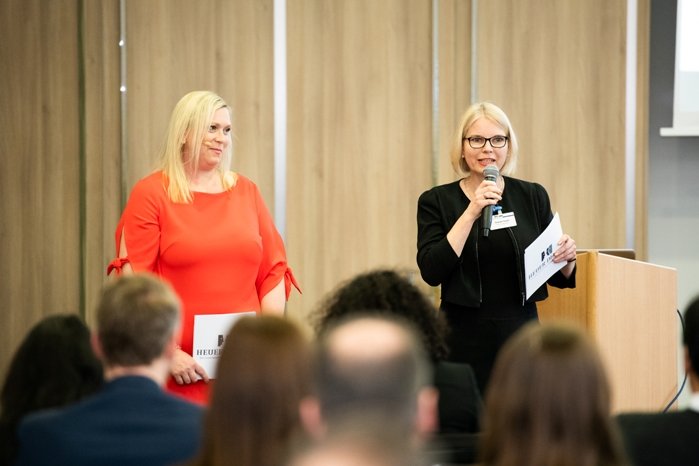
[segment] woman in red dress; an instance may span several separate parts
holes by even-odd
[[[221,97],[209,91],[195,91],[184,96],[175,107],[171,116],[165,143],[160,153],[160,169],[139,181],[134,187],[116,230],[117,258],[110,264],[108,272],[126,273],[144,271],[155,273],[174,287],[183,302],[183,317],[181,343],[173,364],[167,389],[195,402],[207,403],[209,374],[192,356],[195,316],[249,312],[283,314],[292,284],[299,289],[287,264],[284,244],[256,185],[244,176],[229,170],[231,159],[231,110]]]

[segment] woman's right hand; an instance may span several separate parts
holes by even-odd
[[[474,220],[480,217],[485,206],[492,205],[496,205],[502,198],[502,191],[495,182],[484,179],[476,189],[473,196],[466,210],[471,215]]]
[[[209,383],[209,377],[204,368],[197,363],[192,356],[178,348],[175,352],[170,370],[173,377],[178,385],[190,384],[195,382],[200,378]]]

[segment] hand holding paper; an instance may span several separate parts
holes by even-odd
[[[559,216],[557,212],[549,225],[539,237],[526,248],[525,253],[525,273],[526,295],[527,299],[555,273],[567,265],[567,261],[554,262],[554,251],[559,250],[563,247],[563,251],[558,253],[556,259],[560,259],[561,255],[566,258],[570,253],[571,241],[574,258],[575,244],[566,234],[567,239],[559,246],[558,242],[562,239],[563,235]]]

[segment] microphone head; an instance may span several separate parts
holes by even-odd
[[[497,166],[495,165],[488,165],[484,170],[484,179],[492,181],[496,181],[499,175],[499,171]]]

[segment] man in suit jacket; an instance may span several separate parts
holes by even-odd
[[[20,448],[17,465],[166,465],[181,462],[194,456],[199,445],[203,409],[162,391],[176,347],[180,320],[180,303],[170,287],[152,276],[141,274],[122,277],[105,287],[97,312],[97,331],[93,336],[93,347],[104,364],[106,385],[98,394],[70,407],[30,415],[21,423],[18,433]]]
[[[695,439],[699,438],[699,296],[692,301],[686,311],[684,318],[685,324],[683,336],[685,366],[692,393],[687,410],[665,413],[644,413],[622,414],[617,418],[629,456],[636,466],[668,466],[699,465],[699,442]]]

